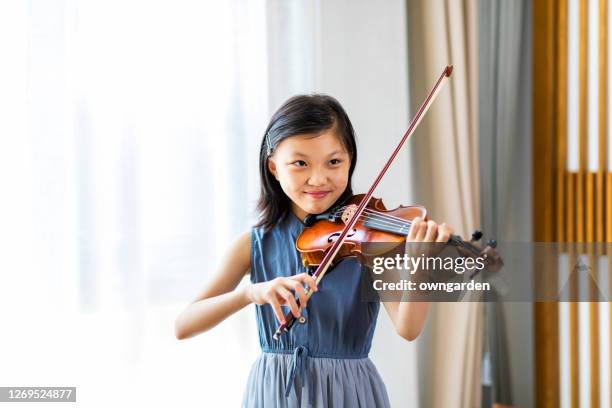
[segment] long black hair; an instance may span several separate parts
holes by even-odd
[[[339,139],[349,154],[350,158],[350,164],[348,181],[346,189],[334,204],[342,202],[353,195],[351,181],[357,158],[355,132],[348,116],[343,108],[335,98],[322,94],[296,95],[286,101],[273,115],[266,129],[261,143],[259,164],[261,187],[257,208],[259,215],[259,220],[256,227],[263,226],[264,231],[268,231],[278,223],[282,222],[291,212],[291,201],[282,189],[280,184],[268,168],[268,158],[281,141],[289,137],[302,134],[315,133],[327,130],[336,125]]]

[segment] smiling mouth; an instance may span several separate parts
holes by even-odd
[[[320,199],[324,197],[330,193],[330,191],[319,191],[315,192],[305,192],[305,194],[306,194],[312,198],[316,199]]]

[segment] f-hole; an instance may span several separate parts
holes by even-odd
[[[328,243],[330,243],[335,242],[335,241],[341,234],[341,232],[334,232],[336,233],[332,233],[328,238]],[[347,238],[353,236],[357,231],[354,227],[346,236]]]

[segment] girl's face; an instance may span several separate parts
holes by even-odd
[[[268,168],[279,182],[283,190],[292,201],[292,209],[295,215],[302,220],[308,214],[316,214],[324,212],[340,197],[347,187],[350,164],[350,157],[336,133],[336,126],[319,133],[299,135],[289,137],[280,142],[268,160]]]

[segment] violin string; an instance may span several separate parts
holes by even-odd
[[[374,213],[374,217],[371,215],[362,216],[359,218],[364,218],[367,222],[370,217],[374,218],[379,217],[379,219],[374,221],[370,221],[369,226],[382,228],[384,231],[384,227],[395,226],[401,224],[396,221],[380,221],[380,219],[385,218],[385,215]],[[480,254],[481,251],[470,243],[463,240],[459,237],[455,235],[451,235],[449,242],[455,246],[459,246],[466,249],[474,254]],[[407,231],[402,230],[404,225],[409,225],[412,223],[405,221],[396,232],[407,236]]]
[[[371,215],[362,215],[358,218],[367,220],[372,218],[380,220],[377,224],[378,226],[385,225],[396,227],[403,229],[403,227],[410,227],[411,223],[410,221],[404,220],[397,217],[391,216],[375,211],[367,209],[364,209],[364,212]],[[334,212],[333,215],[338,215],[342,213],[342,209]],[[456,242],[462,244],[464,243],[462,240]]]
[[[366,215],[361,214],[358,220],[370,221],[370,225],[385,228],[383,227],[399,228],[398,233],[404,234],[403,229],[411,226],[411,221],[406,220],[365,208],[363,211]],[[460,246],[474,253],[481,253],[478,249],[456,236],[451,236],[451,242],[457,246]],[[331,213],[335,216],[341,215],[348,206],[344,206]],[[406,231],[406,236],[408,231]]]
[[[410,225],[410,221],[404,220],[400,218],[391,216],[374,211],[366,208],[367,209],[364,209],[362,214],[367,213],[379,216],[385,219],[386,220],[393,221],[397,224],[406,225]],[[333,216],[337,216],[341,215],[346,207],[341,207],[341,208],[337,210],[332,213]]]
[[[408,230],[405,230],[402,226],[396,227],[398,226],[391,225],[387,222],[378,220],[372,220],[366,217],[366,222],[367,222],[366,226],[379,229],[383,231],[386,231],[402,235],[407,236]]]
[[[395,221],[403,225],[404,224],[410,225],[412,221],[405,220],[401,218],[393,216],[376,211],[365,208],[363,212],[372,214],[377,215],[386,219]],[[348,206],[343,206],[338,209],[332,213],[332,214],[336,216],[342,214],[344,211]]]
[[[398,233],[405,233],[406,236],[408,232],[410,224],[406,222],[404,223],[399,223],[396,221],[391,221],[384,218],[376,215],[366,214],[361,214],[358,220],[367,221],[371,225],[375,224],[380,227],[386,227],[393,230],[397,230]]]
[[[404,220],[397,217],[391,216],[374,211],[365,208],[363,212],[367,215],[360,215],[359,220],[365,219],[366,220],[370,219],[379,220],[384,224],[394,227],[402,228],[409,228],[411,225],[411,221]],[[344,211],[340,209],[331,214],[335,216],[341,215]]]
[[[407,235],[411,222],[395,217],[390,216],[366,209],[363,211],[367,214],[361,214],[358,220],[363,220],[368,222],[370,226],[377,227],[388,230],[390,229],[394,232],[400,234]],[[336,211],[333,215],[338,215],[343,211]]]
[[[373,220],[377,220],[386,225],[394,227],[403,228],[409,228],[413,222],[410,221],[391,216],[374,211],[365,208],[363,212],[367,215],[361,215],[358,219]],[[336,213],[337,216],[343,212]]]
[[[398,226],[401,228],[410,226],[412,222],[405,220],[401,219],[397,217],[387,215],[376,211],[370,210],[366,208],[364,211],[367,215],[360,215],[359,219],[365,219],[366,221],[371,218],[375,220],[378,216],[378,222],[375,224],[379,226],[385,225],[397,227]],[[455,244],[460,245],[469,249],[472,249],[465,241],[456,239],[453,240]],[[346,206],[341,207],[332,214],[337,216],[341,214]],[[374,225],[372,222],[369,224]]]
[[[398,222],[394,220],[390,220],[382,216],[375,214],[365,214],[365,220],[369,225],[373,226],[386,227],[390,229],[399,233],[407,236],[410,230],[411,222]]]

